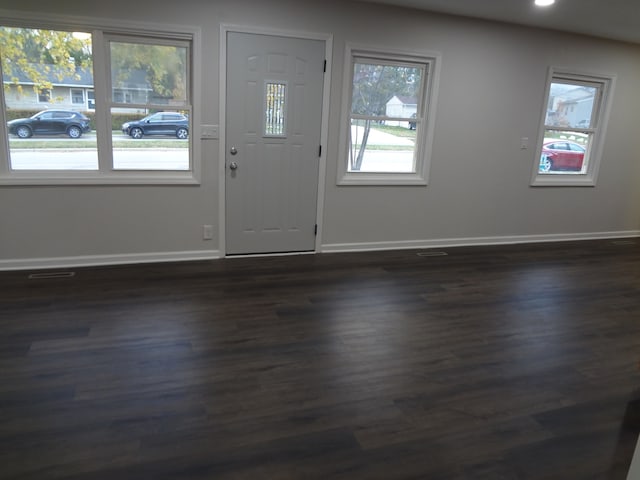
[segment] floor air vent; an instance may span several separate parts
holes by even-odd
[[[441,251],[430,251],[426,252],[421,252],[417,253],[417,256],[422,257],[430,257],[447,256],[448,254],[447,252]]]
[[[28,276],[29,279],[48,279],[65,278],[74,277],[76,272],[46,272],[44,273],[33,273]]]

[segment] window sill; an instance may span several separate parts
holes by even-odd
[[[95,172],[57,172],[44,174],[40,172],[31,174],[26,172],[14,172],[9,175],[0,177],[0,186],[42,186],[65,185],[199,185],[200,181],[194,173],[195,172],[160,172],[110,173],[102,174]]]
[[[347,172],[338,180],[337,185],[341,186],[366,185],[404,185],[427,186],[427,180],[417,173],[379,173],[365,172],[359,173]]]
[[[534,187],[543,186],[541,187],[548,186],[594,187],[596,182],[592,175],[580,174],[576,175],[562,174],[555,175],[539,175],[535,176],[530,185]]]

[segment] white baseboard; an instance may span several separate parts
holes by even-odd
[[[200,251],[164,252],[134,254],[102,255],[63,257],[43,258],[4,260],[0,260],[0,271],[19,270],[31,270],[96,266],[151,263],[205,260],[217,259],[221,257],[220,251],[216,250],[204,250]]]
[[[640,229],[631,231],[605,232],[598,232],[575,234],[558,234],[515,236],[477,237],[445,239],[403,241],[324,244],[318,252],[325,253],[390,250],[439,248],[452,247],[551,242],[625,238],[640,237]],[[200,251],[164,252],[132,254],[122,254],[22,259],[0,259],[0,271],[52,269],[97,266],[172,262],[220,259],[224,256],[219,250],[202,250]]]
[[[633,231],[599,232],[572,234],[555,234],[487,237],[477,237],[442,239],[403,241],[324,244],[320,247],[322,253],[337,252],[370,251],[383,250],[418,249],[469,246],[497,245],[512,244],[572,241],[640,237],[640,230]]]

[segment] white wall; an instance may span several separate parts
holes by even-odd
[[[333,34],[334,45],[327,167],[322,239],[324,250],[528,239],[545,239],[634,234],[640,231],[640,136],[636,133],[640,108],[640,46],[489,22],[341,1],[194,0],[178,2],[152,0],[66,3],[35,0],[15,6],[37,12],[190,25],[202,28],[204,48],[201,117],[204,124],[219,124],[219,23],[224,23]],[[201,186],[120,186],[0,187],[0,267],[16,267],[57,262],[75,263],[59,257],[89,257],[83,261],[136,259],[138,254],[157,254],[161,257],[218,256],[218,240],[202,241],[201,224],[219,225],[218,141],[203,141],[203,173]],[[443,55],[430,180],[428,187],[353,187],[336,185],[344,52],[345,41],[402,49],[437,51]],[[618,76],[615,95],[597,187],[579,187],[530,188],[547,68],[552,65]],[[520,150],[520,137],[529,137],[531,149]]]

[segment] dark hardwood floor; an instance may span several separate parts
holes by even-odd
[[[491,479],[625,479],[640,428],[640,239],[630,243],[610,241],[447,249],[449,256],[418,256],[416,251],[404,251],[228,259],[206,262],[77,269],[71,278],[27,279],[28,272],[0,272],[0,477],[4,479],[178,480],[183,479]]]

